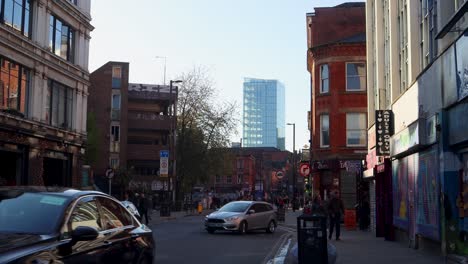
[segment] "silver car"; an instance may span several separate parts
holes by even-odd
[[[269,233],[273,233],[276,229],[277,225],[276,213],[271,204],[265,202],[247,201],[235,201],[227,204],[217,211],[210,214],[205,218],[205,228],[209,233],[213,233],[217,230],[237,231],[241,234],[245,234],[247,231],[254,230],[264,230]]]

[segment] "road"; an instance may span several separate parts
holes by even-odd
[[[204,218],[201,216],[192,216],[190,217],[183,217],[179,219],[158,224],[152,227],[156,243],[156,256],[155,263],[190,263],[217,264],[221,263],[226,264],[233,263],[237,264],[241,263],[246,264],[250,263],[257,264],[261,263],[268,254],[272,251],[279,240],[287,232],[279,227],[274,234],[268,234],[263,231],[258,231],[244,235],[240,235],[232,233],[219,231],[214,234],[208,234],[205,230],[203,224]]]

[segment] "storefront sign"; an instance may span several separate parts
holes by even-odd
[[[390,156],[390,143],[391,137],[393,133],[393,112],[390,110],[376,110],[376,122],[375,126],[376,136],[376,150],[377,156]]]
[[[399,133],[392,138],[392,149],[391,154],[392,156],[397,155],[406,151],[413,147],[418,145],[420,143],[419,134],[419,122],[414,122],[414,123],[410,125],[410,126]]]

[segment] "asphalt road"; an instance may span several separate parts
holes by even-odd
[[[204,216],[192,216],[166,222],[152,226],[154,236],[156,243],[156,254],[155,263],[182,263],[221,264],[238,263],[246,264],[250,263],[257,264],[261,263],[264,259],[273,249],[282,236],[286,232],[279,227],[274,234],[268,234],[263,231],[258,231],[244,235],[218,231],[214,234],[209,234],[204,230]]]

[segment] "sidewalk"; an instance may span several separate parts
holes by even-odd
[[[398,242],[394,242],[386,241],[382,238],[376,238],[374,233],[363,231],[349,231],[342,227],[341,241],[330,240],[330,243],[336,246],[338,256],[336,264],[364,264],[368,263],[391,264],[395,263],[428,264],[445,263],[445,258],[438,255],[433,255],[423,252],[411,249]],[[294,213],[290,211],[286,213],[284,224],[280,222],[280,225],[296,229],[296,218],[302,213],[297,211]],[[294,257],[291,250],[297,242],[297,233],[293,237],[293,242],[288,253],[285,263],[297,263],[297,258]]]

